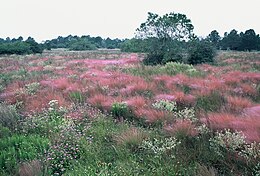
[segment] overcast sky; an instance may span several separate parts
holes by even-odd
[[[173,12],[186,14],[191,21],[195,28],[194,33],[200,36],[205,36],[215,29],[223,36],[224,32],[229,32],[233,29],[243,32],[248,29],[254,29],[259,35],[260,31],[260,0],[126,0],[36,0],[0,0],[0,38],[23,36],[25,38],[32,36],[39,42],[49,39],[55,38],[59,36],[66,36],[70,34],[75,35],[86,35],[116,38],[132,38],[136,29],[147,19],[147,13],[151,12],[163,15],[163,14]]]

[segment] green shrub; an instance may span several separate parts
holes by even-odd
[[[155,54],[151,53],[147,55],[147,56],[143,61],[144,64],[147,65],[155,65],[162,64],[163,56],[163,54]]]
[[[210,43],[203,41],[192,41],[190,44],[188,51],[188,63],[193,65],[205,63],[210,63],[214,62],[214,57],[216,53],[215,49]]]
[[[11,132],[7,127],[3,127],[0,123],[0,139],[3,138],[5,138],[11,136]]]
[[[37,135],[28,135],[30,136],[18,135],[16,134],[10,137],[1,139],[0,144],[0,170],[11,175],[15,175],[17,173],[18,169],[18,165],[20,162],[34,160],[32,159],[40,158],[48,148],[49,144],[49,140],[45,138],[43,138]]]

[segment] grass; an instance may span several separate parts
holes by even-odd
[[[260,158],[260,134],[258,121],[259,113],[258,109],[260,96],[259,53],[239,52],[222,52],[217,55],[215,65],[200,65],[194,66],[177,63],[169,63],[165,65],[151,66],[146,66],[140,63],[144,55],[114,51],[75,52],[69,51],[48,51],[41,55],[19,56],[2,56],[0,66],[0,100],[4,102],[0,104],[0,134],[1,162],[0,175],[97,175],[228,175],[257,175],[260,170],[258,162]]]

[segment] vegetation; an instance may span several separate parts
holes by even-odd
[[[259,37],[252,29],[240,34],[233,30],[222,39],[215,30],[205,39],[198,39],[193,33],[193,26],[185,14],[172,13],[161,16],[149,12],[148,19],[137,30],[137,37],[126,41],[106,39],[100,37],[78,36],[59,37],[41,44],[36,43],[32,37],[25,41],[21,38],[0,40],[0,54],[22,54],[43,53],[31,55],[2,55],[0,60],[0,176],[16,175],[26,176],[35,175],[147,175],[245,175],[254,176],[260,174],[260,113],[260,79],[259,52],[242,52],[218,51],[214,49],[257,50],[259,46]],[[80,50],[94,50],[98,48],[117,48],[121,45],[123,51],[144,52],[148,54],[126,53],[117,50],[85,51]],[[61,50],[42,52],[42,48],[66,48],[75,52]]]
[[[74,36],[70,35],[66,37],[59,36],[58,38],[50,40],[45,41],[44,45],[46,49],[59,48],[66,48],[70,50],[93,50],[99,48],[105,48],[112,49],[119,48],[120,44],[121,44],[122,40],[118,39],[109,39],[111,38],[103,39],[99,36],[97,37],[92,37],[88,35],[79,37],[80,36]]]
[[[59,52],[55,51],[32,56],[2,56],[0,68],[2,73],[1,78],[4,84],[0,94],[0,121],[1,175],[176,175],[240,175],[257,175],[259,171],[259,145],[260,139],[258,113],[260,92],[259,88],[260,82],[257,65],[260,55],[255,52],[220,52],[215,59],[214,65],[200,64],[194,65],[172,62],[154,66],[142,64],[143,55],[122,53],[112,51],[107,53],[94,51],[90,52]],[[31,75],[28,70],[37,70],[37,74]],[[16,67],[24,69],[17,72]]]
[[[8,37],[6,40],[2,39],[0,39],[0,54],[20,54],[18,55],[25,54],[42,53],[44,48],[44,47],[36,42],[33,38],[30,37],[26,40],[24,42],[22,37],[17,38],[19,39],[14,39],[10,40]]]

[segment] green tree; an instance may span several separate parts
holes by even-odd
[[[137,37],[140,38],[153,38],[164,39],[179,40],[177,41],[185,40],[189,39],[193,37],[193,30],[194,28],[191,22],[191,20],[186,17],[186,15],[178,13],[173,13],[163,15],[162,17],[157,14],[156,14],[149,12],[148,15],[146,22],[142,23],[138,29],[137,30]]]
[[[241,37],[241,50],[246,50],[250,51],[252,50],[256,50],[258,49],[258,45],[259,35],[256,35],[255,31],[252,29],[248,29],[250,30],[245,31],[244,35],[242,32]]]
[[[219,47],[219,43],[221,39],[220,35],[219,34],[216,30],[213,30],[207,37],[207,38],[217,49]]]
[[[158,64],[165,63],[169,61],[182,61],[183,51],[183,42],[194,38],[193,30],[194,28],[191,22],[191,20],[186,17],[186,15],[178,13],[171,13],[160,16],[156,14],[149,12],[146,22],[142,23],[136,31],[136,38],[146,41],[146,52],[148,52],[148,56],[144,61],[144,63],[149,64]]]
[[[224,34],[224,38],[222,39],[221,44],[222,49],[238,50],[240,48],[241,44],[241,38],[237,31],[234,28],[229,34],[227,33]]]

